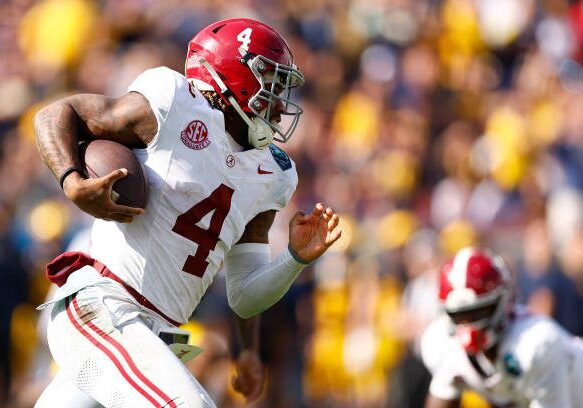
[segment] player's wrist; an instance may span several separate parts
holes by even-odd
[[[71,166],[64,170],[62,172],[59,177],[59,185],[60,185],[63,190],[64,186],[65,180],[75,173],[79,175],[82,173],[81,169],[75,166]]]
[[[297,251],[293,248],[291,244],[288,244],[288,245],[287,249],[291,258],[295,261],[302,266],[304,266],[308,265],[311,261],[306,259]]]
[[[63,179],[61,185],[64,192],[67,197],[73,201],[75,201],[79,194],[79,183],[85,179],[82,175],[80,171],[72,171],[67,175]]]

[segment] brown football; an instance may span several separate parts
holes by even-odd
[[[112,197],[117,204],[134,207],[145,208],[148,198],[148,184],[145,171],[142,165],[130,149],[124,145],[113,141],[105,140],[93,140],[80,145],[80,155],[85,167],[86,175],[92,178],[103,177],[120,168],[126,168],[128,172],[127,176],[117,181],[113,185],[113,190],[116,194]]]

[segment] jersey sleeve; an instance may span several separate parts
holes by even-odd
[[[156,135],[151,144],[155,144],[162,128],[165,123],[173,102],[177,86],[177,78],[179,74],[169,68],[163,67],[157,67],[145,71],[136,77],[136,78],[128,87],[127,92],[137,92],[143,95],[148,101],[157,121],[158,127]]]
[[[458,399],[461,395],[462,389],[455,384],[455,376],[453,372],[447,364],[448,360],[447,355],[447,346],[446,342],[447,336],[444,330],[443,321],[437,320],[430,324],[423,334],[421,340],[421,356],[424,364],[430,372],[432,377],[429,389],[430,394],[442,400],[451,401]]]

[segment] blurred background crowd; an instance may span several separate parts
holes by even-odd
[[[429,378],[418,358],[417,340],[426,324],[437,314],[435,279],[440,262],[465,245],[487,246],[503,255],[517,274],[519,299],[538,312],[552,315],[573,334],[583,334],[583,141],[583,2],[560,0],[2,0],[0,12],[0,407],[30,408],[55,369],[47,353],[42,321],[34,307],[43,301],[50,287],[43,276],[44,264],[66,247],[81,247],[90,220],[68,202],[36,152],[31,118],[39,107],[58,97],[80,92],[121,96],[132,79],[143,70],[164,64],[182,73],[187,42],[199,29],[218,19],[242,16],[261,19],[286,35],[308,82],[297,95],[306,112],[294,137],[284,148],[296,162],[301,180],[289,208],[279,214],[271,236],[275,254],[286,244],[287,221],[296,210],[308,210],[317,200],[330,204],[342,215],[343,238],[319,262],[305,270],[286,297],[262,317],[262,354],[268,369],[268,385],[256,407],[419,407]],[[228,385],[235,341],[220,275],[189,324],[196,343],[207,349],[190,367],[221,407],[244,406]],[[466,407],[488,407],[471,394],[464,397]]]

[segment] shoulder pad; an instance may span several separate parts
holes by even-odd
[[[292,166],[291,161],[289,157],[285,152],[275,145],[270,143],[269,148],[274,159],[280,168],[284,171],[290,169]]]

